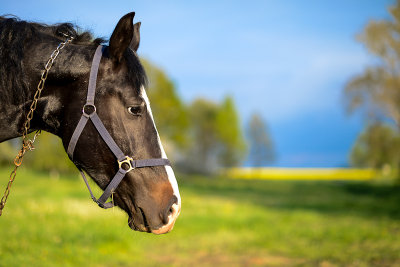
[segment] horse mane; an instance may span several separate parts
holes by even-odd
[[[60,41],[65,41],[65,34],[75,37],[71,43],[92,46],[97,46],[107,41],[102,38],[95,38],[89,31],[83,31],[77,26],[71,23],[64,23],[49,25],[33,22],[24,21],[12,15],[0,16],[0,88],[2,88],[2,96],[4,100],[15,104],[25,101],[29,86],[23,70],[24,49],[32,40],[41,36],[49,36],[55,38]],[[138,91],[142,85],[146,87],[148,83],[145,71],[136,53],[129,49],[126,50],[125,57],[128,68],[128,78]]]
[[[65,34],[75,37],[72,43],[79,44],[83,44],[96,46],[106,41],[102,38],[94,38],[90,32],[86,31],[81,31],[79,27],[71,23],[63,23],[51,25],[24,21],[13,15],[0,16],[0,59],[3,59],[0,65],[0,88],[3,88],[2,97],[11,103],[19,103],[24,100],[28,86],[27,82],[24,78],[23,68],[24,48],[32,39],[45,35],[58,39],[61,41],[66,39]],[[11,88],[11,90],[6,89]]]
[[[87,31],[82,31],[77,25],[70,23],[60,23],[52,25],[49,25],[41,23],[22,21],[17,17],[13,15],[4,15],[0,17],[0,29],[5,30],[12,37],[18,37],[31,38],[33,33],[42,33],[47,34],[60,39],[61,40],[65,40],[64,33],[74,37],[73,43],[80,44],[89,44],[98,45],[107,41],[103,38],[94,38],[91,32]],[[1,36],[3,37],[3,33]]]

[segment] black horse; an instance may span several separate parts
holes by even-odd
[[[31,123],[31,131],[44,130],[60,137],[66,151],[82,114],[82,108],[85,104],[92,61],[98,45],[105,42],[101,39],[94,39],[88,32],[78,33],[74,25],[66,23],[49,26],[42,24],[26,22],[12,17],[0,17],[0,142],[22,135],[24,122],[46,62],[58,44],[66,40],[66,36],[73,37],[73,41],[65,46],[56,59],[50,71]],[[166,158],[152,115],[145,89],[147,79],[143,68],[136,53],[139,46],[140,34],[140,23],[133,24],[134,11],[122,17],[118,23],[109,41],[109,46],[104,46],[98,70],[94,104],[97,108],[98,116],[116,144],[125,155],[133,155],[134,159]],[[159,164],[164,166],[154,166],[138,168],[128,172],[115,190],[113,197],[114,203],[125,211],[129,216],[128,224],[132,229],[160,234],[171,230],[180,212],[181,202],[177,184],[172,167]],[[87,172],[100,188],[106,189],[116,172],[121,169],[113,153],[92,122],[88,122],[80,135],[73,153],[70,157],[78,168]]]

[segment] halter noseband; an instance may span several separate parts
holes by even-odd
[[[100,197],[96,199],[93,194],[83,171],[80,168],[80,172],[83,178],[93,200],[95,202],[102,208],[106,209],[114,206],[113,202],[106,202],[111,195],[128,172],[132,171],[136,168],[158,166],[170,166],[170,160],[163,158],[158,158],[135,160],[131,157],[124,154],[115,142],[107,130],[97,114],[94,102],[97,76],[99,65],[103,51],[103,46],[99,45],[96,50],[92,63],[90,74],[88,87],[87,100],[82,110],[82,115],[75,129],[68,146],[67,152],[72,161],[75,148],[80,136],[88,121],[90,119],[102,138],[108,146],[117,159],[119,169]]]

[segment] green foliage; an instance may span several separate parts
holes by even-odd
[[[188,168],[194,171],[204,172],[208,172],[216,166],[216,155],[218,152],[219,142],[217,124],[218,104],[205,99],[197,99],[190,105],[189,110],[190,118],[193,123],[191,129],[191,145],[187,151],[188,157],[185,161]]]
[[[35,143],[35,150],[27,153],[24,163],[25,164],[37,170],[45,171],[57,175],[60,173],[76,173],[77,169],[73,163],[69,159],[62,145],[62,142],[60,138],[47,132],[43,132],[37,139]]]
[[[61,173],[65,173],[76,172],[76,168],[73,163],[69,160],[65,151],[59,138],[51,134],[43,132],[36,140],[34,145],[35,149],[26,153],[23,162],[23,166],[28,166],[33,169],[41,171],[49,172],[53,175],[57,176]],[[13,166],[13,161],[19,150],[21,145],[21,139],[14,139],[0,144],[0,166]],[[32,134],[30,136],[32,139]]]
[[[22,168],[0,221],[0,266],[398,266],[400,246],[399,216],[400,188],[366,183],[336,182],[267,181],[218,179],[209,179],[204,177],[183,176],[179,182],[183,201],[182,212],[172,232],[161,236],[135,232],[128,228],[127,215],[119,210],[102,210],[92,202],[82,181],[75,176],[62,176],[59,180],[49,179],[45,175]],[[0,170],[0,177],[8,176],[8,171]]]
[[[16,148],[15,150],[11,144],[11,141],[7,141],[7,142],[0,143],[0,166],[4,166],[7,164],[11,164],[17,153],[18,152]]]
[[[250,120],[249,124],[247,128],[247,134],[249,142],[250,147],[249,154],[249,159],[252,164],[257,167],[263,166],[269,164],[274,160],[275,156],[273,144],[268,131],[267,127],[260,114],[253,114]]]
[[[400,85],[400,39],[398,38],[400,31],[400,1],[397,1],[395,5],[389,10],[392,17],[390,20],[376,21],[370,21],[362,33],[358,36],[358,40],[363,43],[366,47],[376,58],[377,65],[367,67],[363,73],[353,78],[347,85],[345,89],[345,99],[347,107],[350,112],[359,109],[366,111],[369,117],[379,117],[383,113],[389,116],[399,124],[400,120]]]
[[[396,169],[400,167],[400,134],[398,130],[386,125],[380,123],[376,123],[368,126],[362,134],[358,138],[351,152],[351,164],[357,167],[369,167],[379,169],[387,168]]]
[[[223,167],[228,167],[237,166],[240,161],[242,160],[246,150],[246,145],[240,127],[240,123],[236,108],[233,101],[232,97],[227,96],[222,102],[217,113],[216,120],[216,125],[217,133],[222,144],[221,151],[219,151],[219,161]]]
[[[203,172],[211,172],[220,166],[227,167],[238,165],[243,157],[245,150],[245,145],[238,116],[233,101],[231,97],[226,97],[221,104],[216,103],[206,99],[199,98],[192,102],[189,111],[191,121],[193,122],[191,128],[191,145],[188,151],[189,156],[186,162],[187,167],[194,171]]]

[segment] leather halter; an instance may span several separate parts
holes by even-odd
[[[82,110],[82,115],[75,129],[68,146],[67,152],[72,161],[75,148],[80,136],[88,121],[90,119],[100,135],[117,159],[119,169],[100,197],[96,199],[93,194],[83,171],[79,169],[82,176],[93,200],[95,202],[102,208],[106,209],[114,206],[113,202],[106,202],[115,190],[127,173],[137,168],[157,166],[170,166],[170,161],[165,158],[158,158],[134,160],[133,157],[128,156],[122,152],[103,124],[96,111],[96,107],[94,102],[95,98],[95,94],[97,75],[100,62],[103,53],[104,47],[99,45],[96,50],[92,63],[89,80],[87,100]]]

